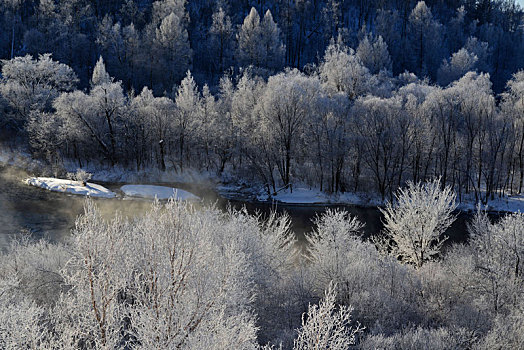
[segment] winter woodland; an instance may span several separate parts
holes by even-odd
[[[145,215],[133,218],[102,219],[95,202],[88,199],[70,237],[62,242],[35,241],[29,237],[15,241],[0,256],[0,348],[5,349],[459,349],[524,349],[524,214],[514,212],[493,222],[480,207],[469,224],[466,244],[448,244],[443,234],[455,219],[457,205],[466,200],[485,205],[498,198],[523,194],[524,178],[524,10],[512,0],[293,0],[178,0],[6,0],[0,2],[0,146],[27,153],[65,177],[68,163],[80,168],[120,168],[128,171],[197,172],[219,181],[241,184],[268,195],[302,186],[330,194],[365,193],[383,200],[384,230],[366,240],[361,237],[363,223],[345,211],[329,210],[317,219],[304,247],[297,245],[287,215],[265,218],[240,210],[223,211],[174,200],[153,204]]]

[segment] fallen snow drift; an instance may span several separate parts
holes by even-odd
[[[316,190],[311,190],[303,188],[297,188],[292,191],[287,190],[281,191],[271,198],[275,200],[284,203],[310,204],[317,203],[326,203],[329,201],[328,197],[320,191]]]
[[[153,185],[123,185],[120,189],[126,196],[146,198],[150,198],[152,199],[156,198],[162,200],[168,199],[173,197],[180,200],[199,200],[200,198],[189,192],[179,189],[170,187]]]
[[[88,182],[85,187],[80,181],[43,177],[33,177],[25,180],[27,184],[48,190],[53,191],[74,194],[94,197],[111,198],[116,197],[116,194],[108,189],[100,185]]]
[[[385,203],[376,196],[367,197],[363,193],[347,193],[329,194],[316,189],[296,188],[292,192],[288,189],[282,190],[270,197],[265,194],[261,194],[257,196],[257,200],[262,201],[275,201],[287,204],[313,204],[317,205],[326,204],[335,204],[373,206],[380,206]],[[515,195],[501,198],[497,198],[488,202],[487,206],[482,206],[483,209],[496,212],[520,212],[524,213],[524,195]],[[465,211],[475,211],[477,206],[474,198],[469,198],[458,204],[457,210]]]
[[[515,195],[501,198],[497,198],[488,202],[487,206],[482,206],[482,209],[485,209],[489,211],[502,212],[519,212],[524,213],[524,195]],[[458,209],[466,211],[475,211],[477,207],[475,201],[471,200],[459,204]]]
[[[300,188],[295,188],[292,192],[288,189],[279,191],[278,193],[270,197],[265,194],[256,196],[258,201],[275,201],[288,204],[347,204],[356,205],[377,206],[381,204],[381,201],[377,198],[365,196],[363,194],[351,193],[347,193],[329,194],[316,189]]]

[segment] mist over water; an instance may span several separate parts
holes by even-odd
[[[0,247],[4,248],[13,237],[29,231],[34,238],[44,238],[54,241],[62,239],[68,236],[74,226],[76,218],[83,213],[85,197],[48,191],[24,184],[23,180],[30,176],[27,172],[12,167],[0,166]],[[117,212],[124,217],[132,217],[146,212],[151,205],[151,201],[142,200],[102,199],[94,199],[104,218],[111,219]]]

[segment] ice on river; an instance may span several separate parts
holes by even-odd
[[[85,187],[80,181],[78,181],[45,177],[33,177],[25,180],[25,183],[48,190],[52,191],[68,193],[87,196],[95,197],[112,198],[116,197],[116,194],[108,189],[100,185],[88,182]]]
[[[120,188],[123,193],[127,196],[134,197],[149,198],[153,199],[156,197],[157,199],[164,200],[173,197],[180,200],[199,200],[200,198],[189,192],[176,188],[168,187],[164,186],[150,185],[125,185]]]

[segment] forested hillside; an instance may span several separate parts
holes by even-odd
[[[268,194],[294,183],[306,184],[328,192],[371,191],[384,197],[409,180],[419,181],[438,175],[461,194],[473,193],[484,202],[498,194],[521,192],[524,173],[521,73],[517,73],[524,61],[520,7],[511,1],[302,1],[192,1],[174,0],[126,2],[47,1],[12,1],[4,3],[2,21],[2,78],[0,86],[3,108],[1,128],[22,138],[34,155],[56,165],[65,158],[77,160],[79,168],[91,161],[137,169],[156,167],[180,172],[186,168],[233,175],[264,187]]]
[[[289,216],[251,214],[247,210],[221,209],[172,199],[155,203],[132,218],[118,214],[108,220],[92,200],[85,200],[85,213],[78,218],[71,233],[56,240],[33,240],[36,234],[21,238],[0,247],[0,349],[524,349],[524,214],[514,212],[496,220],[481,210],[491,201],[522,201],[524,188],[524,11],[512,0],[0,0],[0,160],[5,154],[22,154],[33,163],[46,164],[38,170],[55,178],[34,178],[27,182],[62,192],[89,193],[91,170],[95,175],[140,173],[147,184],[155,182],[154,174],[184,176],[190,173],[224,188],[240,188],[250,199],[267,199],[269,203],[283,193],[319,193],[325,198],[368,198],[370,203],[385,204],[375,212],[380,215],[380,231],[364,237],[363,222],[346,211],[326,209],[298,242]],[[49,211],[27,211],[27,203],[58,211],[74,202],[63,193],[47,201],[44,192],[17,191],[16,186],[26,186],[12,173],[2,188],[12,192],[0,209],[16,207],[0,218],[5,223],[23,219],[26,214],[47,219]],[[479,204],[477,213],[470,215],[461,242],[448,242],[445,231],[455,222],[460,202]],[[132,198],[121,187],[117,198],[100,200],[127,205]],[[49,222],[37,228],[45,238]],[[111,198],[118,195],[101,186]]]
[[[86,88],[98,57],[102,55],[106,61],[109,73],[122,82],[125,90],[132,88],[139,92],[146,85],[156,93],[171,92],[173,85],[179,83],[190,68],[200,85],[215,86],[225,71],[237,72],[239,68],[254,65],[263,76],[280,71],[287,67],[302,69],[311,64],[318,64],[332,38],[342,37],[345,44],[356,50],[359,45],[364,56],[373,47],[389,51],[391,62],[362,59],[372,74],[384,68],[396,75],[407,70],[422,78],[426,77],[445,85],[461,72],[449,75],[449,67],[442,60],[448,60],[456,68],[489,72],[498,93],[512,74],[522,67],[523,53],[521,22],[522,10],[511,0],[427,0],[424,5],[414,0],[376,0],[370,1],[350,0],[246,1],[226,0],[215,1],[203,0],[124,1],[50,0],[8,0],[0,8],[1,17],[0,58],[9,59],[19,56],[51,53],[55,59],[70,66],[80,78],[80,87]]]
[[[0,91],[3,107],[1,128],[22,138],[34,155],[56,165],[65,158],[77,160],[79,168],[91,161],[133,169],[156,168],[180,172],[185,169],[230,174],[265,188],[268,194],[297,182],[331,192],[359,191],[379,193],[383,198],[410,179],[416,181],[439,176],[460,194],[474,193],[477,200],[486,201],[494,196],[522,191],[524,171],[524,129],[520,65],[524,62],[520,7],[510,1],[384,2],[335,1],[257,2],[164,0],[153,2],[4,2],[2,50],[3,57]]]
[[[383,199],[408,180],[419,181],[437,176],[461,194],[471,194],[483,202],[502,194],[521,193],[524,173],[523,74],[518,72],[524,62],[520,7],[509,1],[301,1],[199,1],[165,0],[153,2],[85,1],[44,2],[12,1],[1,6],[2,34],[1,126],[7,139],[22,140],[34,155],[59,168],[63,158],[77,161],[79,168],[93,162],[138,170],[152,168],[181,172],[188,168],[220,175],[226,173],[265,189],[268,194],[295,184],[304,184],[332,193],[350,191],[379,193]]]

